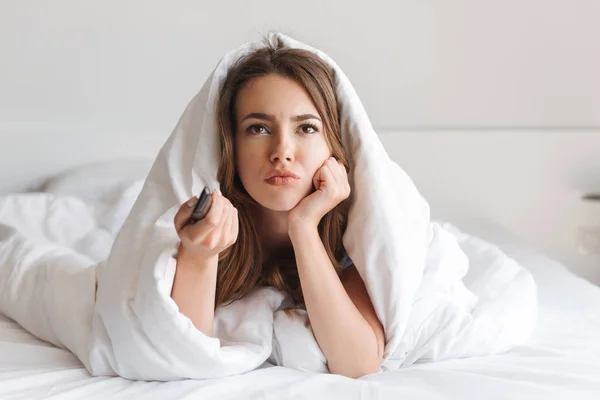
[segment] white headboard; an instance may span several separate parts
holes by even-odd
[[[555,257],[579,274],[600,283],[600,257],[592,255],[582,255],[577,252],[577,237],[579,228],[589,223],[590,216],[580,199],[583,194],[600,190],[600,130],[576,130],[572,131],[436,130],[392,131],[379,131],[380,137],[392,158],[407,171],[430,203],[434,217],[450,221],[466,228],[478,218],[494,221],[535,247]],[[131,133],[94,133],[89,131],[68,133],[29,132],[2,136],[4,145],[0,147],[0,194],[36,187],[47,177],[75,166],[125,158],[146,158],[151,161],[169,134]]]
[[[2,139],[0,149],[0,194],[37,188],[47,178],[73,167],[124,158],[153,159],[168,136],[170,132],[159,134],[118,132],[119,133],[97,132],[87,130],[76,132],[49,132],[43,131],[4,133],[0,133]]]

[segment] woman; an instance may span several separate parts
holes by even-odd
[[[266,44],[253,41],[226,53],[187,108],[160,151],[138,197],[105,256],[96,263],[97,245],[107,245],[106,224],[114,224],[119,212],[102,221],[82,204],[80,211],[64,213],[62,223],[55,224],[57,204],[72,210],[74,200],[41,198],[39,203],[5,200],[0,218],[0,311],[43,340],[73,351],[92,375],[118,375],[129,379],[152,380],[209,379],[248,373],[270,360],[274,364],[310,372],[331,372],[356,378],[375,371],[396,369],[413,363],[499,353],[526,341],[536,324],[536,285],[530,273],[492,247],[469,243],[473,264],[454,233],[429,220],[429,206],[407,174],[389,158],[348,79],[328,56],[295,40],[274,33]],[[192,225],[188,222],[195,199],[182,203],[205,186],[223,188],[215,193],[209,216]],[[19,220],[31,206],[51,217],[28,226]],[[341,133],[352,164],[353,205],[349,208],[348,163],[340,142]],[[346,255],[346,249],[358,265],[355,269]],[[308,316],[312,330],[303,326]]]
[[[240,59],[230,71],[221,88],[218,104],[218,125],[223,153],[217,177],[222,189],[212,193],[212,206],[206,218],[194,224],[188,224],[196,199],[192,198],[181,206],[174,221],[180,240],[172,297],[183,314],[190,318],[196,328],[209,336],[213,334],[214,308],[242,298],[259,286],[272,286],[288,294],[292,301],[290,308],[305,308],[315,337],[325,356],[330,372],[355,377],[379,371],[384,347],[384,332],[360,275],[344,253],[342,240],[347,214],[347,199],[350,193],[347,171],[348,164],[341,141],[340,125],[332,70],[314,54],[305,50],[287,48],[279,41],[272,45],[267,41],[265,46]]]

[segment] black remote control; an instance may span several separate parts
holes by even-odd
[[[204,218],[209,211],[212,204],[212,197],[207,187],[205,187],[199,197],[199,199],[194,207],[190,220],[192,224]]]

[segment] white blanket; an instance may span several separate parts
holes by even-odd
[[[91,204],[72,198],[40,194],[7,196],[0,201],[0,310],[37,336],[74,352],[93,375],[120,375],[129,379],[168,380],[187,378],[212,378],[242,373],[259,367],[266,362],[313,371],[327,371],[326,361],[303,317],[291,318],[278,309],[285,296],[273,288],[261,288],[248,297],[216,310],[213,337],[206,336],[195,328],[170,297],[176,263],[173,256],[179,241],[172,222],[178,206],[207,185],[215,189],[219,154],[219,142],[213,111],[219,87],[233,61],[263,44],[254,41],[226,54],[187,109],[158,155],[146,181],[115,195],[110,201]],[[282,35],[272,33],[271,39],[280,36],[288,46],[313,50],[335,69],[341,115],[343,143],[350,159],[352,196],[348,225],[342,241],[367,287],[376,312],[385,329],[386,343],[382,369],[400,368],[418,361],[437,360],[502,352],[527,340],[536,322],[536,287],[529,273],[493,246],[477,248],[477,269],[469,268],[469,260],[450,231],[429,219],[429,207],[403,170],[389,158],[372,127],[360,101],[345,75],[329,57],[317,50]]]

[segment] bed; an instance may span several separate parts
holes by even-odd
[[[66,350],[55,347],[38,339],[4,316],[0,315],[0,399],[33,398],[89,399],[98,398],[144,398],[150,399],[211,398],[228,399],[251,398],[325,398],[358,399],[393,398],[448,399],[513,399],[517,398],[596,399],[600,393],[600,288],[570,272],[565,266],[525,245],[510,233],[488,220],[472,220],[467,231],[460,226],[448,226],[493,243],[528,269],[533,275],[538,286],[539,320],[533,336],[527,345],[514,348],[506,354],[417,364],[399,370],[371,375],[355,380],[335,375],[313,374],[266,364],[254,371],[234,377],[201,381],[149,382],[128,380],[116,377],[91,377],[76,357]],[[63,196],[75,196],[96,203],[117,187],[127,185],[149,168],[149,160],[126,160],[73,169],[46,181],[35,190]]]

